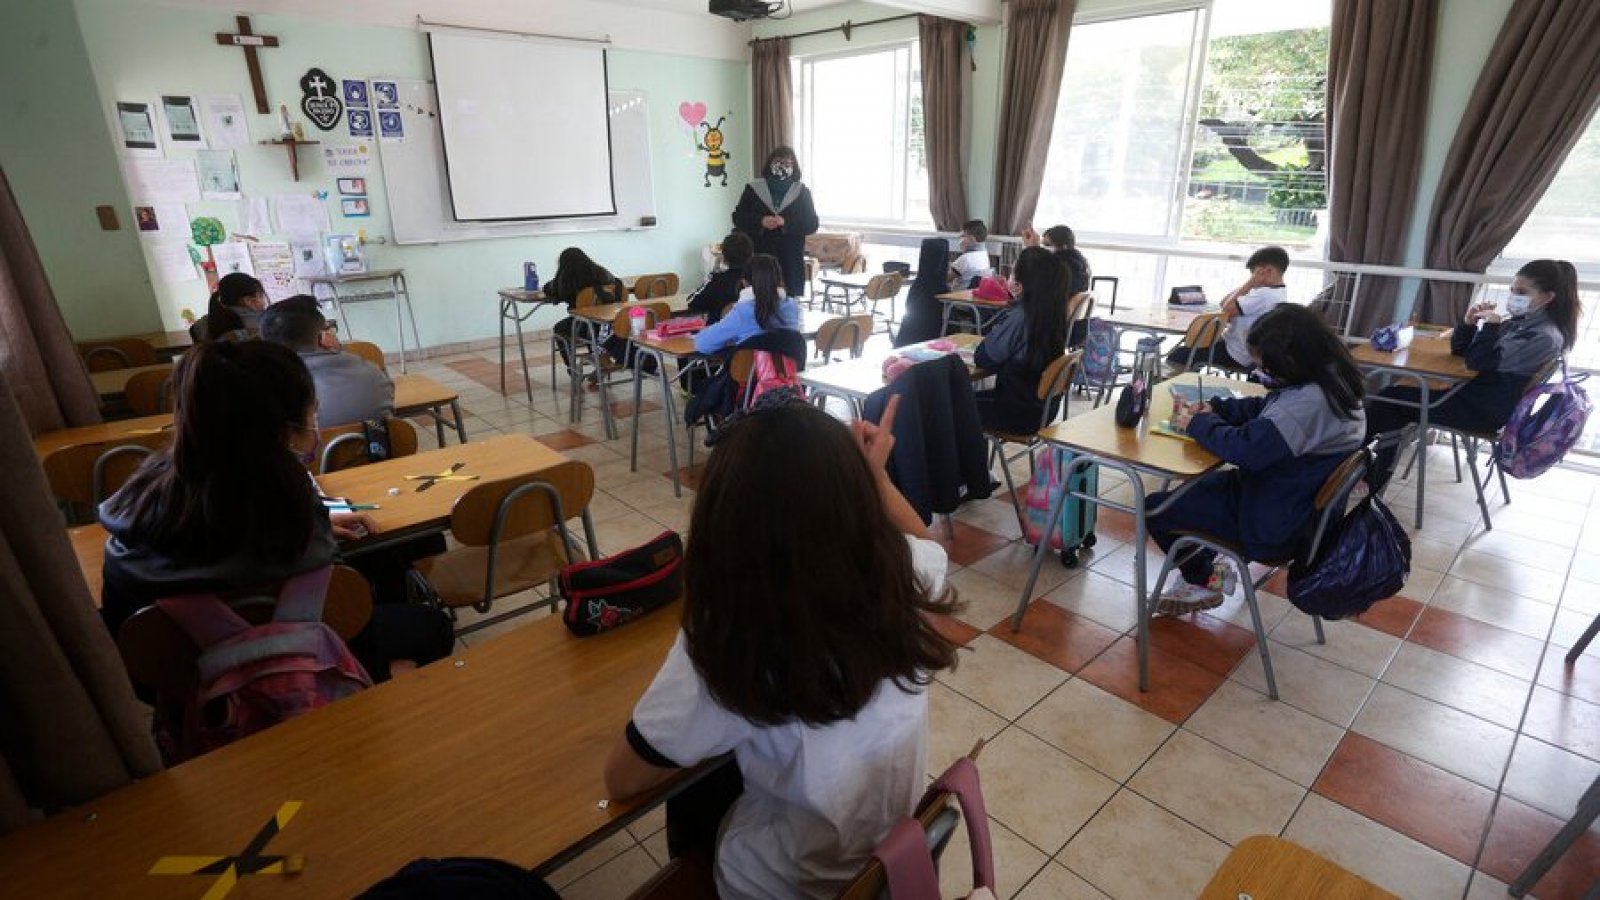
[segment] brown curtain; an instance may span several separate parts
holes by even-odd
[[[1075,0],[1010,0],[1003,80],[1003,96],[998,131],[994,211],[991,232],[998,234],[1017,234],[1030,222],[1038,202],[1062,77]]]
[[[12,392],[0,386],[0,471],[6,472],[5,504],[0,504],[0,833],[66,806],[81,803],[160,769],[160,760],[145,718],[135,699],[116,648],[93,603],[34,452],[31,439]]]
[[[1522,226],[1584,130],[1600,99],[1600,4],[1592,0],[1515,0],[1502,26],[1459,125],[1443,170],[1427,230],[1426,263],[1429,268],[1482,273]],[[1445,324],[1457,322],[1465,312],[1473,286],[1427,282],[1420,297],[1419,314],[1424,321]]]
[[[755,41],[752,52],[753,113],[753,144],[751,166],[758,174],[769,153],[778,146],[793,146],[794,136],[789,41],[786,37]]]
[[[98,398],[55,301],[33,243],[5,175],[0,170],[0,372],[21,408],[25,430],[30,434],[101,421]]]
[[[1417,126],[1426,118],[1439,0],[1334,0],[1328,67],[1327,142],[1329,149],[1329,257],[1334,261],[1401,266],[1412,212],[1411,204],[1395,200],[1415,196],[1421,166],[1423,129]],[[1393,279],[1367,277],[1352,313],[1351,332],[1362,336],[1393,319],[1397,285]]]
[[[959,231],[968,216],[961,157],[962,139],[962,85],[966,63],[965,38],[968,27],[967,23],[921,14],[919,20],[925,153],[927,157],[931,212],[936,228],[941,231]]]

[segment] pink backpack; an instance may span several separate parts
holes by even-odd
[[[178,759],[196,755],[254,733],[372,686],[372,681],[337,633],[320,620],[333,568],[325,567],[289,578],[282,587],[269,622],[253,626],[216,594],[189,595],[159,600],[156,605],[200,647],[195,692],[187,707],[179,734],[168,736]]]
[[[1537,385],[1528,391],[1517,404],[1502,432],[1498,462],[1505,474],[1524,479],[1536,477],[1557,464],[1580,439],[1593,406],[1581,384],[1589,374],[1569,375],[1564,356],[1561,360],[1562,379]]]
[[[795,361],[780,353],[764,350],[755,350],[750,378],[751,383],[747,388],[744,406],[748,408],[768,392],[785,387],[797,389],[801,388],[797,373],[797,367]]]

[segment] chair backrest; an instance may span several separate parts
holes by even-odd
[[[128,407],[137,416],[148,416],[172,411],[172,384],[173,368],[168,368],[163,370],[153,370],[138,373],[129,378],[124,389],[124,394]]]
[[[648,299],[671,296],[677,293],[680,285],[679,276],[675,273],[663,273],[637,276],[634,287],[634,296],[639,299]]]
[[[344,350],[355,355],[372,364],[381,370],[386,371],[386,361],[384,352],[379,346],[371,342],[359,341],[351,341],[343,344]]]
[[[861,274],[867,272],[867,262],[865,256],[858,253],[853,253],[840,262],[840,272],[844,274]]]
[[[594,476],[592,468],[586,462],[571,460],[538,473],[493,481],[475,486],[455,502],[451,516],[451,531],[457,542],[469,546],[488,546],[496,542],[558,527],[564,530],[565,519],[578,515],[587,509],[594,492]],[[560,506],[552,502],[552,491]]]
[[[1350,492],[1366,473],[1368,465],[1368,452],[1366,447],[1353,452],[1332,471],[1314,497],[1313,508],[1316,519],[1316,527],[1310,544],[1305,555],[1305,559],[1315,559],[1321,542],[1335,523],[1343,517]]]
[[[151,365],[159,361],[152,344],[140,338],[115,338],[111,339],[77,342],[78,351],[91,372],[96,372]]]
[[[612,327],[613,334],[620,339],[629,340],[632,336],[632,310],[637,309],[645,309],[646,329],[653,329],[661,322],[671,317],[670,304],[663,302],[641,303],[620,310],[613,316]]]
[[[1083,356],[1082,350],[1074,350],[1063,354],[1047,366],[1043,372],[1036,389],[1036,397],[1047,404],[1056,397],[1066,393],[1068,386],[1075,376]]]
[[[593,287],[586,287],[580,289],[574,301],[574,308],[585,308],[599,305],[599,295]]]
[[[164,430],[145,434],[126,434],[108,440],[63,447],[49,454],[42,463],[53,494],[58,501],[79,504],[96,504],[94,473],[100,457],[108,451],[123,446],[138,446],[153,451],[163,449],[171,439],[171,432]],[[116,468],[102,473],[102,490],[112,493],[123,483],[136,465],[131,467],[119,479],[120,463]]]
[[[830,363],[836,350],[848,350],[852,358],[859,358],[872,331],[874,323],[872,316],[865,314],[847,317],[838,317],[826,320],[818,329],[815,339],[817,354]]]
[[[1074,324],[1081,321],[1087,323],[1093,315],[1095,304],[1095,295],[1091,292],[1086,291],[1075,294],[1068,299],[1067,306],[1067,318],[1069,333]]]
[[[864,291],[865,299],[870,301],[890,299],[897,296],[903,284],[904,278],[903,274],[898,272],[879,274],[870,279]]]
[[[1205,349],[1211,347],[1221,336],[1225,321],[1220,313],[1203,313],[1196,316],[1187,328],[1182,342],[1184,346],[1195,349]]]
[[[136,444],[124,444],[107,449],[96,458],[91,475],[92,503],[97,506],[120,489],[155,451],[147,447]]]
[[[322,451],[316,464],[314,474],[325,474],[374,462],[367,448],[365,423],[352,423],[318,430]],[[384,421],[388,434],[390,459],[414,455],[419,447],[416,429],[408,420],[389,418]]]

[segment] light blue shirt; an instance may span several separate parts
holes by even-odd
[[[696,352],[709,355],[727,348],[736,346],[751,338],[764,333],[768,329],[763,329],[756,318],[755,300],[750,289],[746,288],[730,312],[717,322],[699,332],[694,339]],[[798,331],[800,326],[800,313],[797,303],[785,295],[780,298],[776,318],[770,327]]]

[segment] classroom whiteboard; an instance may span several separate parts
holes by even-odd
[[[643,91],[610,91],[609,100],[611,155],[617,207],[617,215],[558,220],[505,222],[459,222],[452,215],[435,90],[430,81],[394,79],[399,87],[404,136],[400,141],[379,140],[378,144],[385,189],[396,243],[415,244],[593,231],[635,230],[652,226],[656,216],[648,107]],[[573,147],[569,152],[580,153],[582,148]]]

